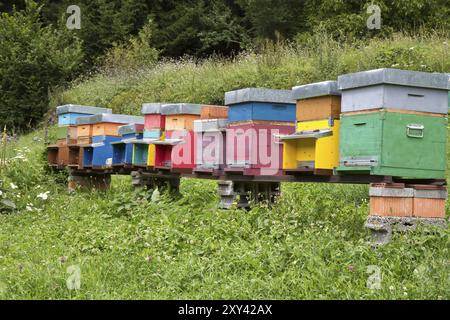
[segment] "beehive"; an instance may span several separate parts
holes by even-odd
[[[225,162],[225,154],[226,128],[228,123],[226,119],[211,119],[207,120],[198,120],[194,121],[194,126],[195,138],[197,142],[195,151],[196,157],[195,165],[197,169],[223,169]]]
[[[339,88],[342,92],[342,113],[366,110],[380,109],[384,108],[387,109],[406,110],[444,114],[448,114],[448,91],[450,90],[448,76],[444,74],[409,71],[393,69],[379,69],[374,70],[339,76],[338,81]]]
[[[243,170],[244,174],[253,175],[280,175],[283,162],[283,152],[282,144],[279,143],[277,136],[282,135],[289,135],[295,133],[295,124],[287,122],[283,123],[272,124],[265,122],[251,123],[230,123],[226,132],[226,166],[225,171],[230,171]]]
[[[146,103],[142,105],[142,114],[144,115],[145,121],[145,130],[161,129],[164,130],[165,128],[165,115],[161,114],[161,109],[162,105],[165,105],[162,103]]]
[[[339,165],[339,143],[340,121],[331,119],[325,120],[303,122],[299,122],[297,128],[297,133],[290,135],[281,137],[283,144],[283,169],[287,170],[308,169],[313,172],[317,173],[321,170],[328,170],[329,175],[333,169]]]
[[[144,130],[144,138],[141,140],[133,142],[133,159],[132,161],[133,165],[141,167],[155,167],[155,155],[156,151],[153,142],[160,141],[164,141],[164,131],[157,129],[151,130]]]
[[[78,127],[78,137],[95,136],[119,136],[118,127],[129,124],[144,124],[144,118],[140,117],[125,115],[99,114],[91,116],[88,117],[78,118],[76,123]],[[91,128],[86,126],[92,126],[92,130]],[[84,126],[84,130],[80,129]]]
[[[381,175],[411,178],[436,179],[445,179],[447,140],[447,130],[448,120],[445,115],[421,114],[416,112],[384,110],[341,114],[340,145],[340,162],[336,172],[343,173]]]
[[[118,130],[121,140],[119,141],[112,142],[113,151],[112,164],[114,166],[132,165],[133,155],[133,142],[143,139],[144,124],[131,124],[129,125],[121,126]]]
[[[329,119],[339,119],[341,111],[341,94],[338,88],[336,81],[326,81],[317,83],[304,85],[295,87],[292,90],[292,95],[293,99],[297,100],[296,111],[296,117],[297,121],[309,121]]]
[[[108,114],[113,113],[111,109],[86,106],[67,104],[69,105],[58,106],[56,111],[58,118],[58,126],[69,126],[76,125],[76,120],[81,117],[84,117],[103,113]]]
[[[107,168],[112,166],[113,151],[112,142],[120,141],[120,137],[114,136],[94,136],[92,145],[87,146],[83,146],[83,167],[89,167],[101,169]]]
[[[201,114],[200,118],[204,120],[209,119],[227,119],[228,117],[228,107],[224,106],[219,106],[203,105],[202,107]]]
[[[155,148],[155,167],[160,169],[181,170],[190,170],[195,168],[195,146],[196,144],[194,132],[187,130],[179,130],[171,131],[167,130],[165,133],[165,139],[163,140],[154,142]]]
[[[296,118],[296,111],[295,102],[292,98],[291,90],[278,90],[255,88],[247,88],[225,93],[225,104],[229,107],[228,114],[228,119],[229,123],[251,121],[272,121],[295,122]]]

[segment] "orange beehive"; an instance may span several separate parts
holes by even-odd
[[[319,97],[310,98],[303,100],[298,100],[296,106],[296,117],[298,121],[308,121],[328,119],[328,118],[339,119],[341,111],[341,96],[323,96]]]
[[[204,105],[206,106],[202,106],[201,114],[200,118],[203,119],[223,119],[228,118],[228,107],[224,106],[218,106]]]
[[[83,125],[78,125],[77,128],[77,138],[79,139],[83,137],[90,137],[92,136],[92,132],[93,126],[92,124],[85,124]]]
[[[94,136],[120,136],[118,132],[118,128],[123,125],[125,124],[121,123],[98,123],[93,125],[92,134]]]
[[[199,119],[201,118],[197,115],[183,114],[178,114],[174,115],[167,115],[166,118],[166,130],[169,131],[185,130],[192,131],[194,127],[194,121]]]

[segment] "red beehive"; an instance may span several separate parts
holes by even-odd
[[[164,140],[155,142],[155,167],[160,169],[181,170],[179,171],[192,170],[195,166],[195,146],[196,144],[194,132],[186,130],[178,130],[174,131],[166,131]]]
[[[283,156],[282,144],[279,143],[277,135],[287,135],[295,132],[295,124],[287,122],[248,121],[250,122],[236,123],[230,124],[226,132],[226,166],[225,171],[240,171],[247,175],[280,175],[282,172]]]
[[[146,103],[142,105],[142,114],[144,114],[145,123],[144,125],[144,129],[146,130],[159,129],[165,129],[165,124],[166,116],[161,114],[161,108],[163,104],[161,103]]]

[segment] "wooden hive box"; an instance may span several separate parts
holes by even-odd
[[[202,107],[201,114],[200,118],[204,120],[209,119],[227,119],[228,117],[228,107],[224,106],[203,105]]]
[[[448,120],[445,115],[385,109],[381,110],[341,114],[340,143],[340,163],[337,172],[341,174],[365,174],[422,179],[444,179],[447,160],[447,133]]]
[[[292,97],[297,100],[296,117],[298,121],[309,121],[329,119],[339,119],[341,111],[341,92],[338,90],[337,81],[327,81],[294,87],[292,90]]]
[[[135,141],[133,144],[133,158],[132,162],[134,166],[141,167],[146,167],[153,168],[155,165],[156,146],[152,142],[159,141],[164,141],[164,132],[160,129],[153,129],[151,130],[145,130],[143,139],[139,141]]]
[[[85,131],[83,132],[78,131],[78,137],[95,136],[119,136],[118,128],[121,126],[131,124],[144,124],[144,117],[139,117],[126,115],[106,114],[99,114],[91,116],[77,119],[77,125],[81,131],[83,126],[92,125],[92,133],[89,127],[85,127]]]
[[[447,74],[431,73],[393,69],[378,69],[373,70],[344,75],[338,77],[338,84],[339,88],[342,92],[342,113],[366,110],[381,109],[379,108],[425,112],[443,114],[448,114],[448,92],[450,88]]]
[[[161,110],[162,114],[166,116],[166,124],[165,129],[168,131],[181,131],[185,130],[192,131],[193,129],[193,121],[200,119],[201,109],[201,105],[193,104],[188,104],[182,103],[180,104],[167,104],[163,105]]]
[[[194,128],[196,143],[195,156],[196,154],[195,165],[196,169],[211,170],[218,170],[224,168],[226,156],[226,149],[225,145],[226,139],[226,129],[228,123],[226,119],[210,119],[208,120],[196,120],[194,123]]]
[[[88,106],[84,106],[68,104],[69,105],[58,106],[56,111],[58,118],[58,126],[71,126],[76,125],[77,119],[81,117],[85,117],[97,114],[106,113],[112,113],[112,109],[94,107]]]
[[[187,130],[177,130],[171,131],[167,130],[165,133],[165,140],[154,142],[155,146],[155,167],[161,169],[166,169],[178,171],[192,171],[195,167],[195,148],[196,142],[194,132]]]
[[[283,124],[247,123],[248,124],[230,123],[226,133],[226,166],[225,171],[241,171],[246,175],[279,175],[282,173],[283,157],[283,148],[277,137],[280,135],[289,135],[295,133],[295,124],[287,122]]]
[[[248,88],[240,90],[228,92],[225,95],[225,104],[229,107],[228,114],[228,123],[248,121],[271,121],[292,122],[296,122],[296,111],[295,102],[292,98],[291,90],[278,90],[254,88]]]
[[[140,124],[132,124],[128,125],[122,126],[118,129],[121,140],[111,142],[113,149],[112,165],[117,166],[132,165],[133,155],[133,143],[143,139],[144,125]]]
[[[340,121],[331,119],[327,120],[298,122],[297,133],[282,137],[283,145],[283,169],[287,171],[310,171],[312,172],[331,175],[334,168],[338,166],[339,162],[339,143]]]
[[[162,103],[145,103],[142,107],[142,114],[144,115],[145,121],[145,130],[160,129],[164,130],[165,128],[166,116],[162,114],[161,113],[161,109],[164,104]]]

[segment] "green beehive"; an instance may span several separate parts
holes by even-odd
[[[367,174],[422,179],[445,179],[448,118],[446,116],[426,115],[383,110],[356,114],[341,114],[340,165],[336,170],[339,174]]]

